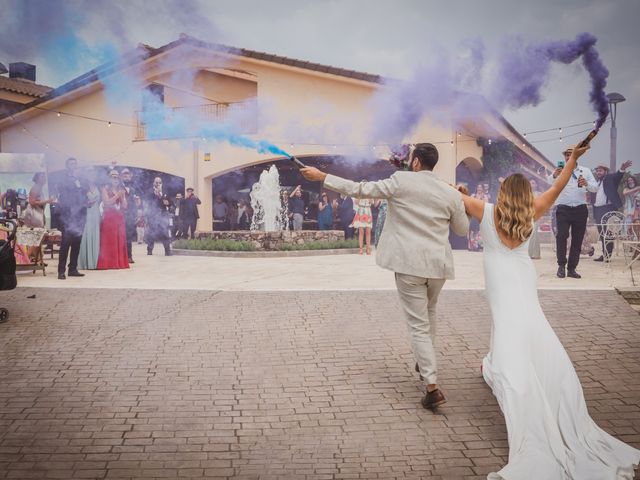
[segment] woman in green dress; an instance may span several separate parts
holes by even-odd
[[[96,182],[96,173],[92,170],[88,175],[89,188],[87,193],[88,203],[86,222],[81,242],[78,260],[78,268],[86,270],[95,270],[96,268],[100,249],[100,229],[101,221],[100,204],[101,194]]]

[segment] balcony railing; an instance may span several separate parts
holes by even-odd
[[[257,115],[257,106],[255,100],[246,102],[208,104],[193,106],[169,107],[160,108],[153,111],[149,110],[135,111],[136,125],[134,137],[134,141],[186,138],[206,135],[207,132],[213,132],[224,127],[231,127],[235,133],[246,134],[254,134],[258,132]]]

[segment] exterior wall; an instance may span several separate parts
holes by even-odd
[[[136,112],[141,108],[141,90],[151,82],[173,84],[184,76],[170,72],[170,62],[158,60],[144,68],[146,75],[138,90],[116,101],[109,98],[97,86],[87,87],[85,92],[74,92],[79,97],[58,106],[49,106],[54,112],[37,112],[25,116],[14,124],[0,124],[0,145],[3,152],[45,154],[49,171],[61,170],[68,156],[75,156],[82,165],[108,165],[112,163],[161,171],[185,178],[185,185],[194,187],[202,202],[200,228],[207,230],[211,227],[211,178],[241,167],[270,160],[273,156],[221,143],[210,143],[197,139],[135,141]],[[313,143],[362,144],[369,124],[368,103],[377,85],[240,57],[237,61],[222,60],[209,52],[192,49],[176,52],[184,68],[232,69],[236,72],[247,72],[244,79],[201,70],[195,77],[195,90],[200,95],[222,101],[240,101],[257,96],[259,134],[251,137],[257,139],[268,139],[295,155],[372,155],[371,150],[322,145],[308,145]],[[430,141],[439,142],[440,160],[435,172],[448,182],[454,183],[456,165],[466,157],[480,158],[481,150],[474,142],[458,142],[456,134],[452,129],[423,122],[405,141],[410,142]],[[165,88],[166,104],[178,106],[201,104],[207,101],[187,94],[179,95]],[[64,115],[59,117],[54,113],[58,110],[113,121],[112,125]],[[385,158],[389,153],[377,150],[374,156]],[[205,152],[210,154],[211,161],[204,161]]]

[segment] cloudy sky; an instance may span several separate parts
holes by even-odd
[[[632,170],[640,172],[640,161],[631,141],[640,127],[640,29],[637,24],[640,14],[640,0],[533,0],[529,2],[510,0],[280,0],[177,0],[96,2],[89,0],[0,0],[0,62],[24,61],[38,64],[38,83],[56,86],[94,67],[97,60],[91,49],[79,51],[69,59],[68,50],[51,50],[51,38],[70,35],[92,47],[110,45],[120,52],[132,48],[139,42],[159,46],[174,40],[183,32],[211,41],[398,78],[408,78],[415,67],[435,52],[455,52],[458,45],[468,39],[484,41],[489,58],[506,36],[519,35],[531,42],[572,39],[580,32],[590,32],[598,38],[597,47],[610,75],[606,91],[622,93],[628,100],[620,105],[618,117],[618,165],[627,158],[636,161]],[[565,126],[561,135],[558,130],[527,136],[550,160],[555,161],[565,145],[579,140],[584,134],[567,138],[571,133],[588,127],[565,128],[569,125],[591,121],[595,116],[588,101],[589,81],[585,71],[578,65],[553,67],[551,78],[544,90],[544,100],[537,106],[502,113],[521,133]],[[609,129],[607,124],[585,160],[586,165],[609,164]]]

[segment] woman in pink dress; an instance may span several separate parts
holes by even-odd
[[[358,229],[359,249],[360,256],[363,254],[363,240],[366,235],[366,251],[367,255],[371,255],[371,240],[372,218],[372,212],[371,210],[372,200],[362,198],[360,199],[354,199],[354,205],[356,209],[355,215],[351,225],[354,229]]]
[[[110,183],[102,188],[103,217],[100,229],[100,251],[96,269],[100,270],[103,269],[120,269],[129,268],[124,215],[123,210],[127,208],[126,193],[120,182],[119,173],[115,170],[111,170],[109,174],[110,176]]]

